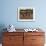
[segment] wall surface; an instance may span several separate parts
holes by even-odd
[[[44,29],[45,32],[46,30],[46,0],[0,0],[0,30],[1,32],[3,28],[9,26],[7,25],[12,24],[17,28],[30,28],[28,27],[33,28],[42,27],[40,28]],[[34,7],[35,9],[35,14],[36,12],[35,16],[36,14],[36,20],[33,22],[34,21],[30,22],[18,22],[17,17],[17,8],[19,8],[20,7]]]
[[[31,27],[29,28],[34,27],[40,27],[38,26],[45,28],[46,28],[46,7],[45,3],[46,5],[46,0],[0,0],[0,9],[1,7],[0,12],[1,12],[0,17],[0,26],[4,27],[5,26],[10,25],[8,24],[12,24],[17,28],[27,28]],[[34,7],[35,9],[35,14],[36,12],[35,16],[36,14],[36,20],[33,22],[34,21],[30,22],[18,22],[17,17],[17,8],[19,8],[20,7]]]

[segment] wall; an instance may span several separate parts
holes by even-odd
[[[0,22],[0,26],[2,24],[6,26],[10,24],[12,24],[17,28],[24,28],[35,27],[39,27],[39,25],[42,27],[46,28],[46,7],[45,3],[46,5],[46,0],[0,0],[1,4],[1,9]],[[18,22],[17,19],[17,8],[19,7],[34,7],[35,9],[35,14],[36,12],[35,16],[36,14],[36,18],[35,22]]]

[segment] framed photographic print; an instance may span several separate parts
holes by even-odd
[[[29,7],[19,7],[18,10],[18,21],[35,21],[35,8]]]

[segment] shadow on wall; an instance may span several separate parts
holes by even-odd
[[[4,28],[6,28],[4,24],[0,24],[0,43],[2,43],[2,38],[3,34],[1,34],[7,30],[4,30]]]

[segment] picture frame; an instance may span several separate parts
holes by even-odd
[[[18,10],[18,21],[35,21],[35,8],[29,7],[19,7]]]

